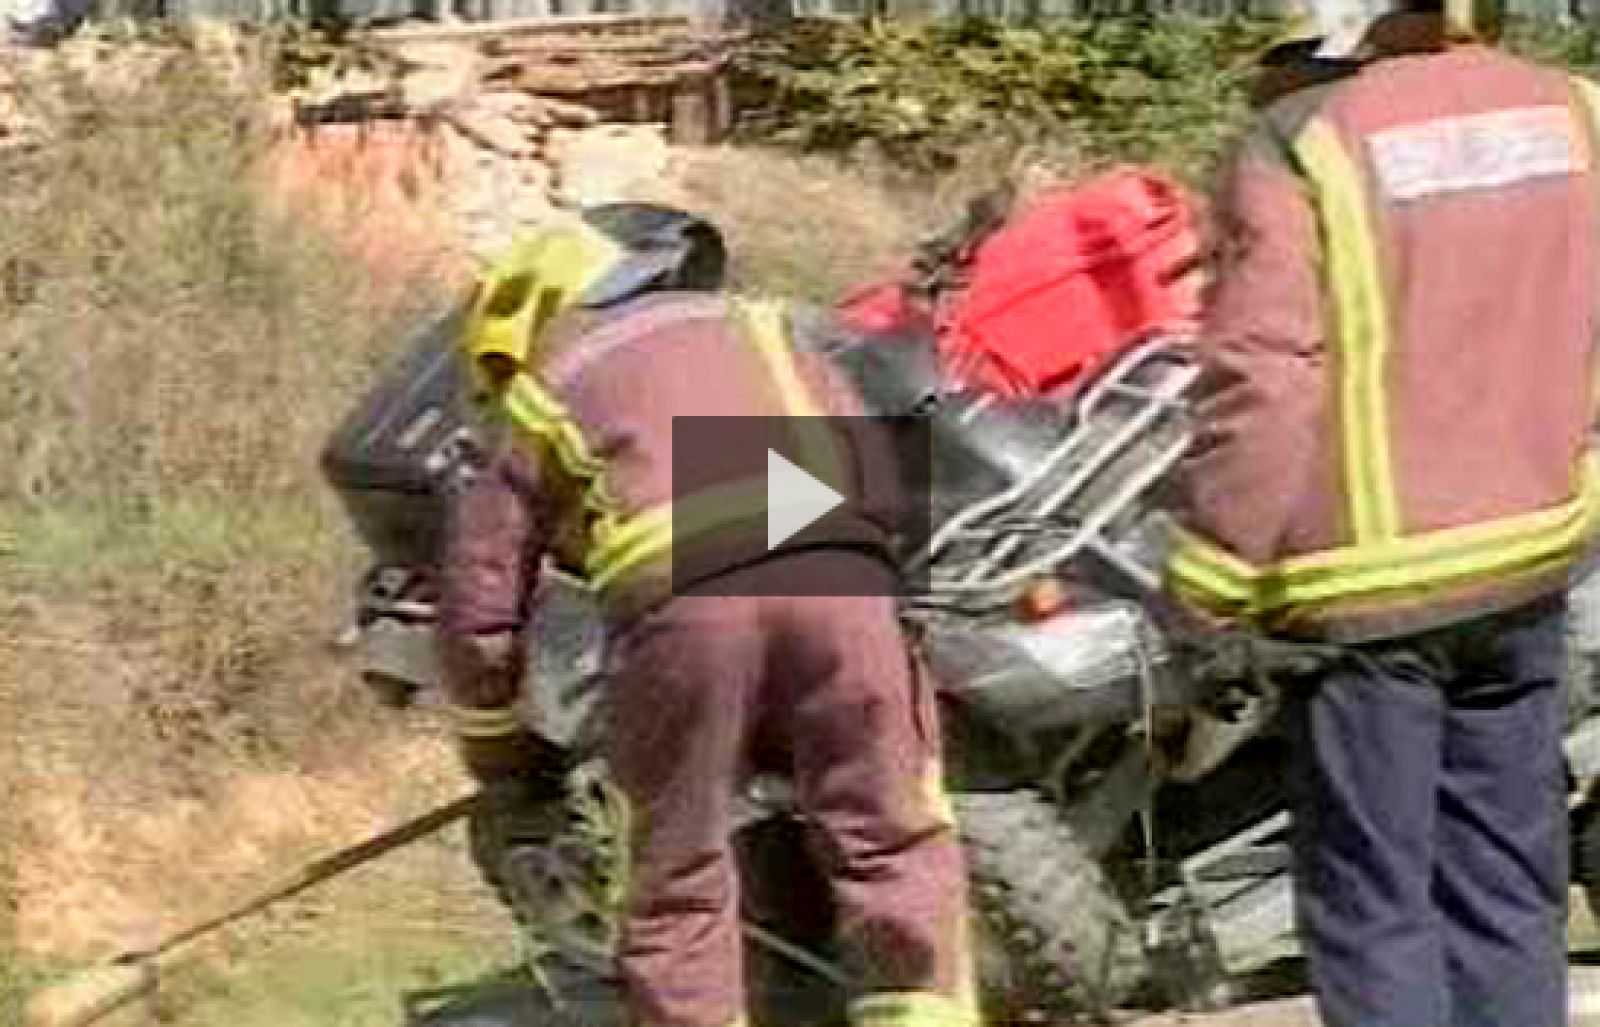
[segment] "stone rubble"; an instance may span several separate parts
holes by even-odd
[[[544,220],[560,209],[639,196],[651,190],[670,173],[668,129],[660,109],[643,111],[657,118],[640,122],[636,117],[651,99],[641,91],[669,89],[676,75],[705,75],[710,65],[686,37],[657,33],[577,38],[562,36],[528,39],[495,36],[486,27],[477,39],[400,39],[389,50],[402,70],[397,91],[407,109],[434,117],[460,181],[454,195],[457,218],[473,252],[491,251],[522,226]],[[604,103],[584,102],[599,93]]]
[[[667,124],[674,75],[706,75],[710,64],[683,34],[504,39],[485,31],[480,39],[408,37],[364,41],[385,59],[381,68],[316,69],[302,89],[273,99],[271,117],[293,159],[308,165],[287,177],[304,180],[352,177],[370,188],[373,174],[399,175],[400,189],[445,205],[467,251],[479,255],[494,250],[521,227],[547,219],[564,208],[652,193],[671,172]],[[28,66],[64,64],[107,83],[127,84],[160,64],[161,46],[141,42],[111,47],[89,35],[73,38],[44,53],[0,48],[0,150],[41,143],[41,126],[25,115],[19,97]],[[207,29],[210,48],[237,60],[238,46],[229,47],[227,30]],[[417,188],[414,179],[443,179],[442,188]],[[349,189],[356,182],[328,182]]]

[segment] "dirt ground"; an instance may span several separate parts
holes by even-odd
[[[1136,1019],[1127,1027],[1320,1027],[1321,1022],[1309,997],[1298,997],[1246,1005],[1222,1013],[1210,1014],[1164,1014]],[[1571,978],[1570,1027],[1600,1027],[1600,967],[1573,966]]]
[[[1581,890],[1573,889],[1570,898],[1571,917],[1569,923],[1571,974],[1569,1026],[1574,1027],[1600,1027],[1600,926],[1590,912]],[[1300,996],[1247,1003],[1222,1013],[1206,1014],[1167,1013],[1150,1016],[1134,1016],[1122,1027],[1322,1027],[1310,997]]]
[[[1135,1020],[1129,1027],[1317,1027],[1319,1022],[1308,998],[1297,998],[1254,1004],[1217,1014],[1164,1014]]]

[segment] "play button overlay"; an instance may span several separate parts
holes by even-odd
[[[802,469],[776,451],[769,449],[767,453],[767,482],[766,505],[767,545],[769,550],[774,549],[845,502],[845,496]]]
[[[899,594],[903,589],[892,560],[875,559],[863,573],[860,554],[876,557],[891,551],[897,539],[927,523],[927,451],[920,425],[882,418],[679,417],[673,419],[671,587],[675,593],[738,595],[830,595]],[[846,555],[840,560],[789,561],[788,556],[833,550]]]

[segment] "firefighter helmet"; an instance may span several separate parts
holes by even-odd
[[[572,309],[608,307],[649,292],[667,290],[715,290],[722,285],[726,256],[720,233],[709,222],[680,210],[643,203],[616,203],[589,208],[576,221],[551,224],[521,236],[482,272],[468,310],[465,344],[475,366],[499,376],[531,362],[549,324],[557,315]]]
[[[1499,36],[1503,15],[1503,0],[1290,0],[1284,28],[1268,53],[1303,50],[1315,43],[1314,57],[1340,61],[1359,57],[1379,23],[1397,15],[1436,15],[1442,17],[1445,34],[1450,39],[1496,40]]]

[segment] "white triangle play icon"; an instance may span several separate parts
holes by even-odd
[[[769,549],[775,548],[843,503],[843,496],[770,448],[767,453],[767,545]]]

